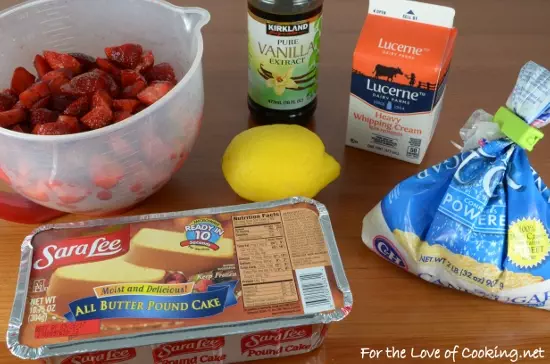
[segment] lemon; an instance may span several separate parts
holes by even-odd
[[[237,135],[228,146],[223,157],[222,164],[223,173],[231,188],[242,198],[252,201],[266,201],[298,196],[313,197],[340,175],[340,166],[334,158],[325,152],[325,146],[317,135],[306,128],[296,125],[276,124],[251,128]]]

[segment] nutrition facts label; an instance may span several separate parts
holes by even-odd
[[[275,211],[271,212],[246,215],[233,217],[234,235],[239,263],[240,274],[243,291],[244,306],[248,308],[294,302],[298,302],[298,295],[294,278],[292,264],[285,236],[281,212]]]

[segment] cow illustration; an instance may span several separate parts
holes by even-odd
[[[374,74],[376,79],[377,79],[382,76],[383,77],[387,77],[387,81],[389,82],[393,82],[393,78],[397,75],[403,75],[403,71],[399,68],[389,67],[378,64],[374,67],[373,74]]]

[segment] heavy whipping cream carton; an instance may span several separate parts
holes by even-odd
[[[453,27],[454,9],[430,4],[400,0],[370,0],[369,12],[354,53],[346,145],[352,146],[417,164],[422,161],[438,121],[457,32]]]

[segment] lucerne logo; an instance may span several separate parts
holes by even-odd
[[[413,46],[384,40],[381,36],[378,44],[378,48],[385,50],[393,51],[416,56],[421,56],[424,51],[428,51],[430,49],[426,48],[417,47]]]

